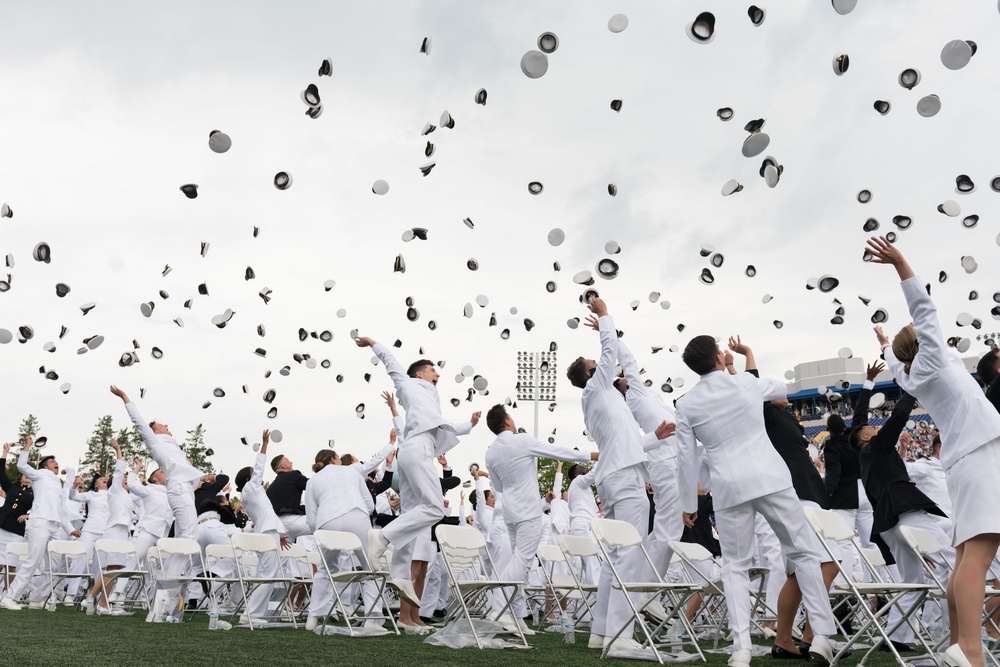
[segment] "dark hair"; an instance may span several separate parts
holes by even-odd
[[[589,470],[587,467],[581,464],[575,464],[570,467],[568,474],[568,479],[571,481],[577,477],[581,475],[585,475]]]
[[[940,450],[942,442],[939,434],[934,436],[932,440],[931,446],[931,450]]]
[[[490,408],[486,416],[486,420],[487,426],[491,432],[498,435],[505,430],[505,424],[508,414],[503,404],[497,404]]]
[[[991,348],[989,352],[980,359],[977,365],[977,373],[979,380],[984,386],[988,386],[996,377],[1000,371],[1000,356],[997,352],[997,348]]]
[[[627,380],[622,377],[614,380],[613,384],[614,388],[624,395],[626,394],[628,387]],[[626,388],[623,391],[622,385]]]
[[[55,459],[55,455],[47,455],[40,459],[38,466],[38,469],[43,469],[47,461]]]
[[[849,438],[849,443],[852,447],[856,449],[860,449],[861,442],[860,437],[861,431],[863,427],[859,426],[851,431]]]
[[[827,429],[832,436],[840,436],[846,431],[846,424],[843,418],[839,415],[835,414],[831,414],[828,418],[827,423]]]
[[[337,456],[336,452],[331,449],[320,449],[315,456],[315,461],[312,467],[313,472],[319,473],[325,466],[330,464],[333,458]]]
[[[571,363],[567,370],[567,376],[573,386],[580,388],[584,388],[589,380],[590,374],[585,364],[585,359],[581,356]]]
[[[236,474],[235,479],[236,490],[242,494],[244,487],[250,479],[252,474],[252,468],[248,466],[243,468]]]
[[[155,421],[150,421],[148,424],[149,428],[152,429],[153,427],[157,422],[154,420]]]
[[[341,464],[344,466],[349,466],[355,463],[356,460],[354,456],[350,454],[345,454],[341,456]]]
[[[407,375],[411,378],[415,378],[417,373],[427,366],[434,366],[433,362],[427,359],[420,359],[410,364],[407,370]]]
[[[474,512],[477,508],[478,496],[477,491],[473,490],[469,496],[470,503]],[[483,493],[483,497],[487,502],[491,495],[491,491],[487,489]]]
[[[713,336],[701,335],[690,340],[682,354],[683,361],[691,370],[699,375],[705,375],[715,370],[718,351],[718,346]]]
[[[278,468],[280,464],[281,460],[285,456],[280,454],[274,457],[273,457],[270,463],[270,468],[271,466],[273,472],[278,472]]]

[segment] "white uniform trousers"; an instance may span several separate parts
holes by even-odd
[[[74,574],[83,574],[87,569],[89,563],[91,574],[95,579],[101,575],[98,571],[96,558],[94,556],[94,545],[98,539],[102,539],[103,535],[98,533],[83,531],[78,541],[86,547],[86,558],[76,558],[72,559],[70,571]],[[73,596],[77,595],[82,585],[86,586],[86,580],[73,578],[67,585],[67,594]]]
[[[765,495],[726,509],[716,509],[715,514],[723,559],[722,576],[735,650],[752,650],[750,635],[750,603],[748,570],[751,564],[754,542],[754,521],[757,513],[762,514],[777,536],[790,569],[796,575],[813,631],[816,635],[829,636],[835,632],[835,623],[820,568],[821,556],[816,546],[817,538],[807,524],[800,502],[792,488]]]
[[[262,584],[253,589],[248,601],[247,614],[254,618],[265,618],[268,614],[268,603],[275,588],[274,584]],[[268,531],[262,534],[272,536],[279,551],[260,554],[255,576],[260,578],[275,577],[279,574],[280,536],[277,531]]]
[[[442,555],[438,552],[429,567],[421,599],[420,616],[432,617],[435,610],[446,608],[449,596],[449,579]]]
[[[29,518],[26,523],[26,532],[25,537],[28,544],[28,556],[22,560],[16,575],[5,596],[17,601],[25,591],[35,573],[46,560],[48,542],[56,537],[61,528],[60,522],[41,519]],[[33,599],[43,599],[48,596],[49,591],[45,590],[42,596],[34,595]]]
[[[137,528],[131,538],[137,554],[129,558],[125,565],[125,569],[132,570],[143,570],[149,573],[146,579],[146,589],[147,595],[151,595],[153,579],[152,574],[147,566],[147,558],[149,549],[156,545],[158,538],[141,528]],[[121,578],[115,583],[114,594],[121,595],[129,583],[127,579]]]
[[[925,583],[925,575],[921,557],[908,547],[900,531],[900,526],[910,526],[930,532],[945,549],[929,558],[937,565],[935,573],[945,586],[955,562],[955,550],[951,545],[951,538],[941,528],[935,517],[921,510],[904,512],[895,526],[880,533],[895,559],[902,583],[910,583],[921,584]],[[905,623],[889,636],[894,641],[906,643],[914,641],[915,635],[909,624]],[[917,597],[917,593],[908,593],[901,598],[899,605],[905,610],[909,608]],[[888,619],[889,628],[903,615],[895,605],[890,611]],[[943,605],[943,610],[940,616],[944,629],[949,628],[947,606]]]
[[[324,566],[321,562],[315,574],[308,612],[308,617],[321,618],[329,613],[335,613],[333,591]],[[354,533],[361,541],[362,545],[367,545],[367,532],[371,527],[370,516],[360,509],[353,510],[318,527],[317,530],[328,530]],[[351,554],[331,552],[320,548],[319,553],[329,566],[332,573],[353,568]],[[366,582],[362,587],[362,595],[366,611],[372,608],[377,598],[377,585],[373,582]],[[338,592],[343,600],[346,586],[338,584]],[[353,606],[352,599],[344,599],[345,607],[350,611]],[[409,580],[408,572],[405,578]]]
[[[582,571],[577,567],[577,574],[582,577],[581,583],[590,584],[595,584],[599,581],[601,567],[597,558],[585,558],[582,564],[583,566]],[[596,543],[593,532],[587,527],[576,525],[572,525],[570,532],[571,535],[588,538],[592,542]],[[578,561],[575,560],[574,565],[578,565]]]
[[[287,515],[281,515],[279,518],[286,531],[286,536],[289,541],[294,542],[300,537],[311,534],[306,516],[304,515],[289,514]]]
[[[167,481],[167,494],[168,502],[174,514],[174,536],[179,538],[196,539],[197,525],[197,513],[195,507],[194,494],[196,486],[196,481],[181,483],[171,483]]]
[[[862,482],[858,479],[858,489],[859,507],[855,509],[838,509],[832,510],[843,518],[847,524],[855,529],[861,546],[866,549],[876,548],[871,539],[873,524],[873,509],[865,491]],[[855,556],[855,549],[849,542],[844,541],[837,544],[839,551],[839,559],[847,570],[854,568]],[[862,573],[865,581],[870,583],[871,577],[867,570],[858,560],[858,571]],[[842,575],[838,575],[838,579],[842,580]]]
[[[382,530],[383,537],[395,548],[391,569],[393,578],[409,579],[409,560],[402,563],[403,551],[399,549],[427,531],[444,517],[441,486],[436,468],[434,452],[435,440],[432,431],[411,436],[398,451],[399,465],[402,472],[400,484],[400,496],[405,499],[406,511]]]
[[[758,560],[760,566],[768,569],[765,591],[766,597],[766,603],[770,613],[775,614],[769,618],[776,618],[778,596],[787,579],[785,559],[782,553],[781,544],[777,536],[764,518],[762,514],[758,513],[755,519],[755,535],[757,540]]]
[[[666,581],[673,552],[669,545],[669,541],[680,541],[683,531],[683,520],[678,487],[676,459],[648,463],[650,484],[654,492],[655,513],[653,519],[653,528],[646,541],[647,549],[654,566]]]
[[[527,582],[528,573],[535,558],[542,536],[542,522],[549,517],[541,516],[507,525],[511,548],[511,555],[505,567],[501,569],[498,579],[510,581]],[[508,589],[503,590],[508,594],[514,593],[514,599],[509,612],[517,619],[522,619],[528,614],[522,587],[514,590]],[[494,613],[499,613],[506,604],[506,596],[501,593],[493,597]]]
[[[637,464],[609,474],[598,485],[598,491],[603,503],[604,518],[629,522],[642,532],[649,524],[649,504],[644,484],[645,478],[644,464]],[[611,589],[615,579],[608,562],[602,566],[599,579],[597,602],[594,612],[595,619],[592,630],[595,635],[608,636],[615,634],[628,620],[632,612],[624,594],[619,590]],[[640,549],[630,548],[620,553],[618,549],[610,549],[610,557],[624,581],[640,581],[648,567]],[[631,639],[634,627],[630,621],[620,636]],[[633,595],[633,601],[638,607],[641,603],[639,595]]]

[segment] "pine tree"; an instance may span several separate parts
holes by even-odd
[[[110,473],[114,468],[115,454],[110,445],[111,439],[117,437],[112,424],[112,418],[109,414],[99,419],[91,436],[86,443],[87,449],[78,466],[77,474],[88,480],[98,468],[104,474]]]
[[[209,451],[204,442],[205,431],[202,424],[199,423],[194,429],[187,431],[187,436],[182,446],[187,455],[191,460],[193,466],[198,469],[206,473],[214,472],[214,466],[208,458],[210,456]]]
[[[33,415],[29,414],[21,423],[19,427],[18,436],[16,441],[11,443],[13,446],[8,459],[6,469],[9,478],[16,483],[20,480],[21,475],[16,466],[17,462],[17,456],[20,452],[20,446],[24,443],[26,436],[36,437],[40,431],[37,418]],[[36,467],[43,454],[33,446],[29,453],[28,461],[30,465]]]
[[[552,490],[557,467],[557,461],[552,459],[544,458],[537,459],[537,466],[539,490],[543,496]],[[567,481],[564,474],[564,488],[566,488]]]

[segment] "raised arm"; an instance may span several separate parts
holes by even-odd
[[[143,468],[143,460],[137,460],[127,475],[127,480],[130,493],[141,499],[149,496],[151,492],[142,484],[139,475]]]
[[[828,439],[824,452],[825,468],[825,475],[824,482],[827,493],[832,497],[838,488],[841,474],[841,459],[842,453],[840,444],[830,447],[832,441]]]
[[[19,455],[17,464],[17,468],[20,473],[34,482],[41,479],[42,475],[34,468],[29,465],[28,460],[31,443],[31,439],[28,435],[26,442]]]
[[[373,351],[385,367],[388,374],[392,380],[397,393],[408,378],[404,369],[389,349],[370,338],[366,337],[359,337],[354,341],[358,347],[371,347]]]
[[[614,322],[608,312],[606,305],[601,298],[593,297],[587,307],[598,317],[601,346],[601,354],[590,381],[596,381],[600,387],[609,388],[613,386],[615,368],[618,356],[618,337]]]
[[[366,511],[370,515],[375,509],[373,497],[366,484],[365,477],[359,474],[357,478],[358,489],[364,503]]]
[[[904,391],[901,397],[897,402],[888,420],[869,443],[869,447],[874,447],[876,452],[880,455],[898,456],[896,445],[905,427],[911,412],[916,404],[916,399]]]
[[[155,440],[155,436],[148,423],[143,418],[137,407],[132,403],[127,394],[113,384],[110,388],[110,392],[121,399],[137,431],[148,449]]]
[[[378,467],[395,449],[395,430],[390,436],[390,442],[372,457],[371,457],[364,463],[358,465],[358,469],[362,477],[366,477]]]
[[[741,338],[738,334],[735,339],[730,335],[728,346],[730,350],[745,357],[745,371],[749,372],[757,370],[756,361],[752,349],[747,345],[742,343]],[[727,359],[727,369],[731,366]],[[759,372],[754,375],[759,377]]]
[[[618,362],[622,367],[624,376],[628,383],[629,391],[637,390],[641,392],[646,389],[640,376],[638,363],[631,351],[623,341],[618,340]]]
[[[867,365],[866,375],[867,379],[859,393],[852,420],[851,431],[855,430],[868,424],[868,417],[870,401],[874,384],[874,380],[885,368],[884,364],[877,362]]]

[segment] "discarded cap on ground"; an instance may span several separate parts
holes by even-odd
[[[218,130],[214,130],[210,132],[208,144],[212,151],[220,154],[225,153],[230,149],[232,142],[230,137],[226,134]]]
[[[530,50],[523,55],[520,62],[520,67],[523,74],[529,78],[537,79],[543,76],[547,72],[548,66],[548,59],[545,53],[537,50]]]
[[[622,14],[615,14],[608,20],[608,29],[613,33],[619,33],[623,31],[628,27],[629,21],[626,15]]]
[[[697,43],[706,44],[710,43],[714,40],[715,34],[715,16],[710,12],[702,12],[690,23],[686,27],[686,33],[691,40]]]
[[[951,70],[959,70],[966,66],[975,52],[972,46],[969,42],[961,40],[952,40],[945,45],[942,50],[940,56],[942,64],[947,68]]]
[[[941,102],[939,97],[935,94],[930,94],[920,99],[917,103],[917,107],[918,114],[924,117],[931,117],[937,114],[941,108]]]
[[[901,72],[898,78],[899,84],[903,87],[909,90],[918,85],[921,79],[920,71],[912,68],[907,68]]]
[[[281,190],[285,190],[291,187],[293,179],[291,175],[286,172],[282,171],[275,174],[273,181],[275,188]]]

